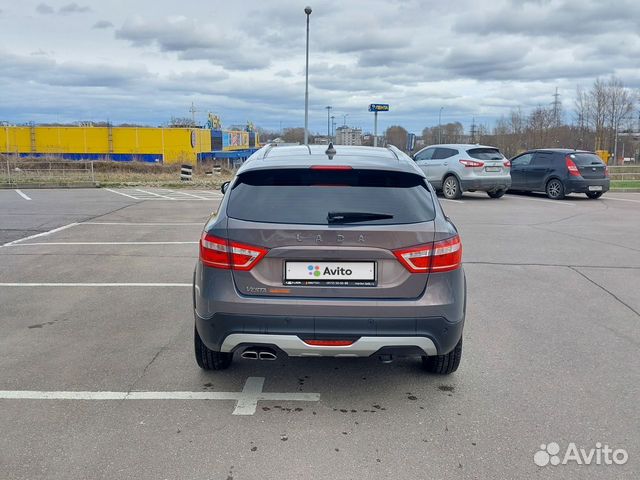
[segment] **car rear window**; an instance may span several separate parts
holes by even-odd
[[[328,224],[327,216],[329,212],[362,212],[393,215],[393,218],[360,221],[351,225],[375,225],[416,223],[434,220],[435,214],[433,200],[423,177],[410,173],[359,169],[339,171],[330,171],[306,169],[276,169],[251,171],[239,175],[231,191],[226,214],[231,218],[257,222],[324,225]]]
[[[497,148],[473,148],[466,151],[472,158],[482,160],[502,160],[504,157]]]
[[[597,164],[599,165],[604,163],[603,162],[600,157],[594,154],[590,153],[573,153],[568,155],[574,162],[578,166],[583,166]]]

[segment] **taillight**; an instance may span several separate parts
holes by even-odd
[[[511,162],[508,160],[507,160],[503,163],[504,167],[509,168],[511,167]]]
[[[431,272],[445,272],[459,269],[462,263],[462,244],[458,234],[456,236],[439,242],[435,242],[432,257]]]
[[[200,259],[204,265],[215,268],[245,271],[251,270],[269,251],[263,248],[244,244],[215,236],[208,233],[204,232],[201,238],[200,245]]]
[[[566,158],[566,166],[569,172],[570,176],[574,176],[578,177],[581,176],[580,172],[578,168],[572,159],[568,156]]]
[[[478,161],[462,159],[458,161],[465,166],[471,168],[476,167],[480,167],[484,166],[484,162]]]
[[[397,259],[404,265],[406,269],[412,273],[444,272],[455,270],[461,266],[462,260],[462,246],[460,238],[457,235],[451,238],[433,243],[397,250],[393,252]]]
[[[605,177],[609,177],[610,175],[609,169],[608,165],[605,165]]]

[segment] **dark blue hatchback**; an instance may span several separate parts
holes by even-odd
[[[516,191],[543,192],[551,199],[562,199],[566,195],[572,193],[585,193],[589,198],[596,199],[602,196],[610,187],[609,171],[607,166],[594,152],[565,149],[540,149],[525,152],[511,159],[511,175],[512,181],[511,190]]]

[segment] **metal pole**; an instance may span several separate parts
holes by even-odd
[[[331,137],[330,116],[331,106],[328,106],[326,107],[327,111],[327,135],[329,141]]]
[[[378,138],[377,131],[377,119],[378,113],[376,110],[374,113],[374,142],[373,146],[376,147],[377,147],[377,136]]]
[[[439,111],[439,120],[438,127],[439,125],[438,132],[438,144],[441,144],[441,117],[442,111],[444,107],[441,107]]]
[[[615,129],[614,146],[613,165],[617,165],[617,155],[618,135],[618,124],[619,123],[615,122]]]
[[[91,161],[91,171],[92,183],[96,184],[95,183],[94,166],[94,163],[95,162]]]
[[[304,144],[308,146],[308,80],[309,58],[309,18],[312,11],[311,7],[307,6],[304,10],[306,15],[306,57],[305,80],[305,116],[304,139]]]

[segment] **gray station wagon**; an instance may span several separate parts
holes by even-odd
[[[394,147],[381,148],[336,146],[268,146],[254,153],[238,171],[234,180],[223,186],[224,197],[217,212],[207,222],[201,237],[199,260],[194,274],[195,356],[200,368],[217,370],[229,367],[235,351],[244,359],[273,360],[279,355],[299,356],[364,357],[375,355],[388,362],[395,355],[418,355],[429,372],[447,374],[456,370],[460,362],[466,305],[466,282],[462,264],[462,245],[455,226],[444,214],[434,191],[412,159]]]

